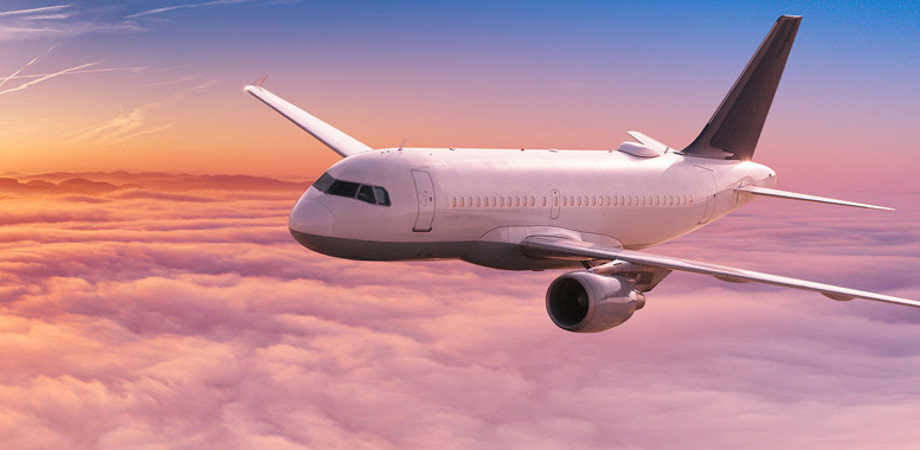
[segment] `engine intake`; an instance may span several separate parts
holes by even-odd
[[[552,282],[547,291],[546,301],[547,311],[550,317],[557,326],[568,331],[585,333],[603,331],[621,324],[630,318],[635,311],[642,308],[645,302],[644,294],[635,290],[630,281],[623,277],[599,275],[583,271],[565,273]]]

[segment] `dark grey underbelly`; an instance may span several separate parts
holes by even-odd
[[[580,267],[578,261],[547,259],[536,259],[525,256],[518,245],[494,242],[472,241],[420,242],[387,242],[362,240],[323,236],[308,234],[290,229],[290,233],[301,245],[316,252],[335,257],[356,260],[383,261],[441,259],[461,259],[474,264],[490,267],[511,270],[535,270]]]

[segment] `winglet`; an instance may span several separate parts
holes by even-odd
[[[370,147],[283,99],[274,94],[262,86],[267,75],[255,85],[248,85],[244,87],[245,91],[251,94],[307,132],[340,155],[346,157],[371,150]]]

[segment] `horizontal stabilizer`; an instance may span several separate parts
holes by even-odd
[[[855,207],[878,210],[893,211],[895,210],[892,208],[872,205],[848,201],[803,194],[773,189],[753,186],[740,187],[735,189],[736,192],[743,192],[758,195],[779,198],[790,199],[830,204]]]
[[[346,134],[323,121],[281,98],[259,85],[246,85],[245,90],[294,123],[340,155],[344,157],[371,150],[370,147]]]

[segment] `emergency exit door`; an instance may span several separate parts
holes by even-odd
[[[435,210],[435,194],[431,177],[428,172],[420,170],[413,170],[411,171],[417,192],[418,202],[418,213],[416,222],[413,231],[418,232],[427,232],[431,231],[433,218]]]

